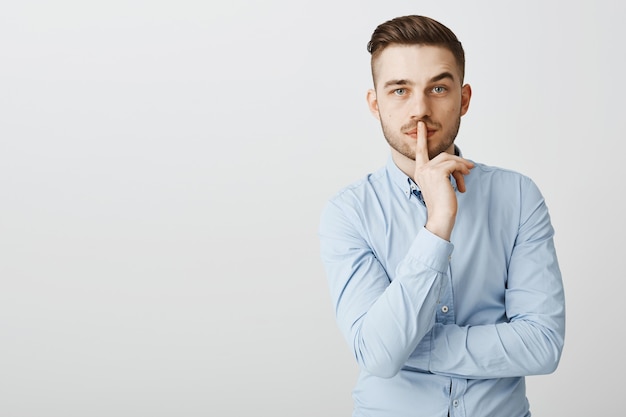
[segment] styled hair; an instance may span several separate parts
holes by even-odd
[[[461,83],[463,83],[465,67],[465,57],[463,48],[461,43],[453,32],[449,28],[437,21],[429,17],[414,15],[397,17],[381,24],[375,29],[367,46],[367,50],[371,55],[372,73],[374,76],[374,61],[386,47],[393,44],[404,45],[421,45],[438,46],[448,49],[453,55],[459,68],[461,77]]]

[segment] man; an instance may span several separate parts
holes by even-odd
[[[338,324],[360,366],[360,373],[354,392],[354,416],[419,416],[516,417],[531,416],[523,376],[550,373],[556,369],[562,352],[565,329],[564,294],[548,210],[540,191],[529,178],[512,171],[487,166],[464,158],[454,143],[462,116],[468,111],[472,90],[464,81],[464,50],[449,28],[425,16],[404,16],[385,22],[376,28],[369,43],[374,88],[367,93],[368,108],[379,121],[391,151],[387,166],[340,191],[328,202],[322,214],[320,226],[321,254],[328,278]]]

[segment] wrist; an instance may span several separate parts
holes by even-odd
[[[435,219],[429,218],[426,223],[425,228],[432,233],[437,236],[449,242],[454,224],[454,218],[448,219]]]

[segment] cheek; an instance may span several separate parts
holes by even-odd
[[[388,121],[392,120],[397,119],[403,114],[403,108],[395,103],[385,103],[382,105],[379,104],[379,108],[381,117]]]
[[[393,110],[390,106],[385,103],[380,103],[379,101],[378,105],[378,109],[379,115],[381,119],[387,121],[392,119],[395,112]]]
[[[445,117],[449,119],[458,117],[460,113],[461,109],[460,103],[459,103],[453,102],[455,103],[448,103],[443,113],[441,114],[445,114]]]

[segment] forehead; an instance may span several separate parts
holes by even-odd
[[[424,82],[442,73],[447,72],[452,73],[456,81],[460,82],[460,71],[452,52],[443,47],[428,45],[390,45],[385,48],[377,57],[373,59],[372,66],[376,84],[383,84],[388,81],[399,79],[410,80],[416,83]]]

